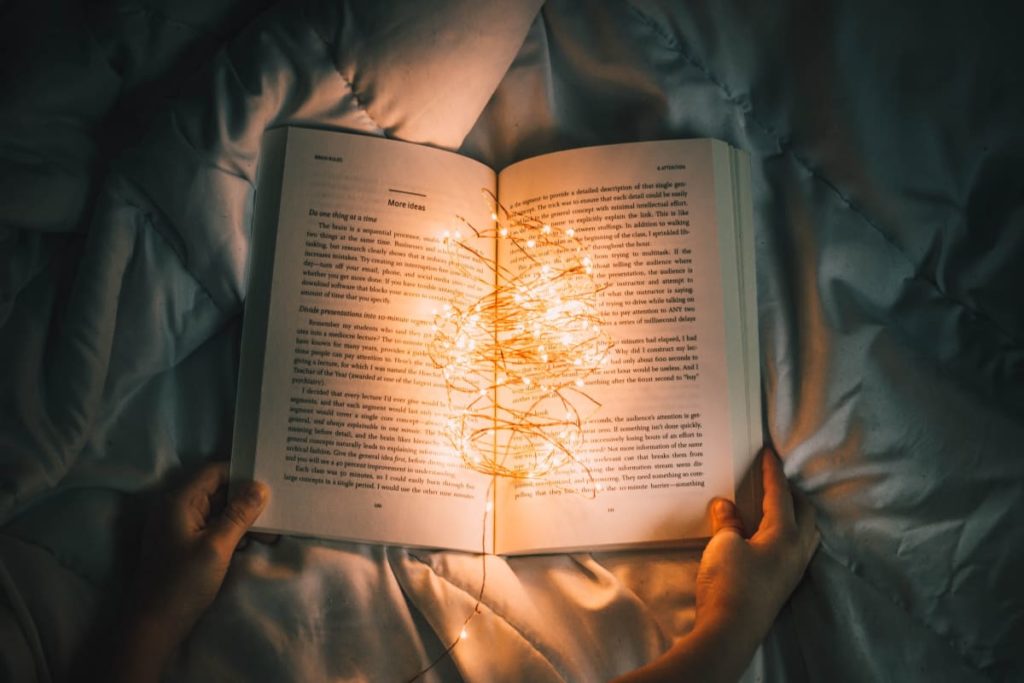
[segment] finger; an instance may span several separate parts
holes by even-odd
[[[227,462],[218,461],[205,463],[185,484],[182,489],[183,493],[207,496],[211,496],[222,486],[227,483],[229,474],[229,466]]]
[[[789,527],[794,528],[796,523],[792,498],[787,480],[780,460],[772,449],[763,449],[761,457],[764,494],[762,504],[763,517],[758,530],[772,531]]]
[[[744,535],[743,525],[735,505],[729,500],[722,498],[717,498],[712,501],[711,506],[712,533],[715,535],[724,530],[733,530],[741,536]]]
[[[167,494],[170,516],[183,533],[190,534],[202,529],[211,513],[211,496],[226,483],[228,475],[228,463],[220,462],[206,463],[176,489]]]
[[[223,512],[209,527],[210,538],[225,554],[233,552],[243,536],[256,520],[266,505],[269,494],[269,488],[261,482],[250,482],[242,487],[238,493],[229,500]]]
[[[813,506],[807,498],[798,490],[794,490],[795,509],[796,521],[801,550],[806,564],[814,554],[820,542],[820,533],[816,525],[816,514]]]
[[[228,486],[223,485],[207,498],[209,505],[209,511],[207,514],[207,518],[218,515],[223,511],[228,499]]]

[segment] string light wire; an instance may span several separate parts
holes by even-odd
[[[587,380],[608,362],[614,345],[597,311],[598,297],[605,287],[596,280],[593,261],[573,227],[560,229],[522,212],[505,209],[487,189],[483,191],[492,208],[492,226],[479,229],[459,215],[461,226],[440,235],[440,245],[454,271],[486,292],[477,298],[454,296],[434,317],[429,356],[444,378],[449,410],[444,436],[468,467],[490,477],[481,532],[481,584],[473,608],[460,627],[459,633],[435,659],[408,680],[412,683],[432,670],[469,636],[469,624],[481,611],[487,578],[487,531],[498,476],[519,481],[539,481],[570,466],[582,471],[588,486],[560,489],[593,498],[601,488],[577,454],[583,443],[583,424],[600,405],[585,390]],[[506,241],[506,263],[490,256]]]
[[[441,234],[440,241],[453,271],[487,291],[479,297],[456,296],[435,313],[430,357],[445,379],[449,412],[444,434],[467,466],[481,473],[520,480],[538,480],[570,464],[583,470],[590,485],[576,492],[593,494],[596,490],[588,469],[576,456],[583,442],[583,423],[600,406],[585,390],[587,380],[608,362],[613,345],[597,312],[598,296],[604,288],[595,278],[593,261],[573,228],[559,229],[521,212],[507,210],[486,192],[494,207],[495,225],[480,230],[460,216],[461,227]],[[488,250],[504,243],[504,261],[484,255]]]
[[[481,612],[487,579],[487,529],[489,515],[494,512],[491,502],[496,480],[493,476],[485,496],[488,502],[485,506],[481,529],[481,581],[480,588],[477,594],[473,608],[462,624],[458,636],[449,643],[441,653],[426,666],[411,677],[407,683],[412,683],[428,673],[449,656],[457,645],[468,638],[468,626],[475,616]]]

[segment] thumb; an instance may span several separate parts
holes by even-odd
[[[742,537],[744,533],[743,525],[734,503],[724,498],[715,498],[711,504],[711,511],[712,531],[713,535],[717,535],[720,531],[728,529],[733,531]]]
[[[210,529],[210,535],[218,546],[228,553],[233,552],[242,537],[256,520],[266,506],[269,495],[269,488],[261,482],[248,482],[229,501],[220,516]]]

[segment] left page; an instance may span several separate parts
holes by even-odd
[[[478,552],[489,545],[490,526],[484,518],[490,479],[465,467],[444,437],[445,387],[427,352],[435,312],[455,292],[482,287],[453,271],[438,245],[438,236],[457,223],[457,214],[478,225],[491,224],[490,210],[480,190],[494,191],[495,175],[487,166],[448,152],[379,138],[294,128],[271,130],[265,138],[266,162],[261,164],[245,320],[232,469],[233,481],[252,477],[271,486],[271,498],[257,525],[263,530],[404,545],[451,548]]]

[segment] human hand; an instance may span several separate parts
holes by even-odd
[[[763,516],[757,531],[748,539],[744,538],[744,530],[734,504],[726,499],[714,499],[711,508],[713,535],[704,551],[696,580],[696,610],[695,629],[726,631],[733,638],[748,641],[751,655],[770,628],[777,614],[800,580],[821,539],[815,526],[813,509],[804,497],[791,494],[780,460],[772,450],[764,449],[761,454],[764,495],[762,505]]]
[[[235,496],[227,500],[228,465],[222,462],[207,464],[182,486],[165,494],[154,508],[145,526],[134,602],[125,622],[121,658],[115,661],[115,676],[127,680],[155,680],[166,661],[213,601],[225,577],[233,552],[266,505],[268,490],[264,483],[254,482],[244,485]]]
[[[778,455],[765,448],[760,457],[764,483],[763,516],[757,531],[747,540],[734,503],[716,498],[711,505],[713,535],[703,553],[696,580],[696,616],[693,630],[657,659],[620,679],[621,683],[687,680],[714,681],[736,681],[742,674],[781,608],[797,585],[819,543],[819,535],[814,523],[814,511],[805,499],[791,494]]]

